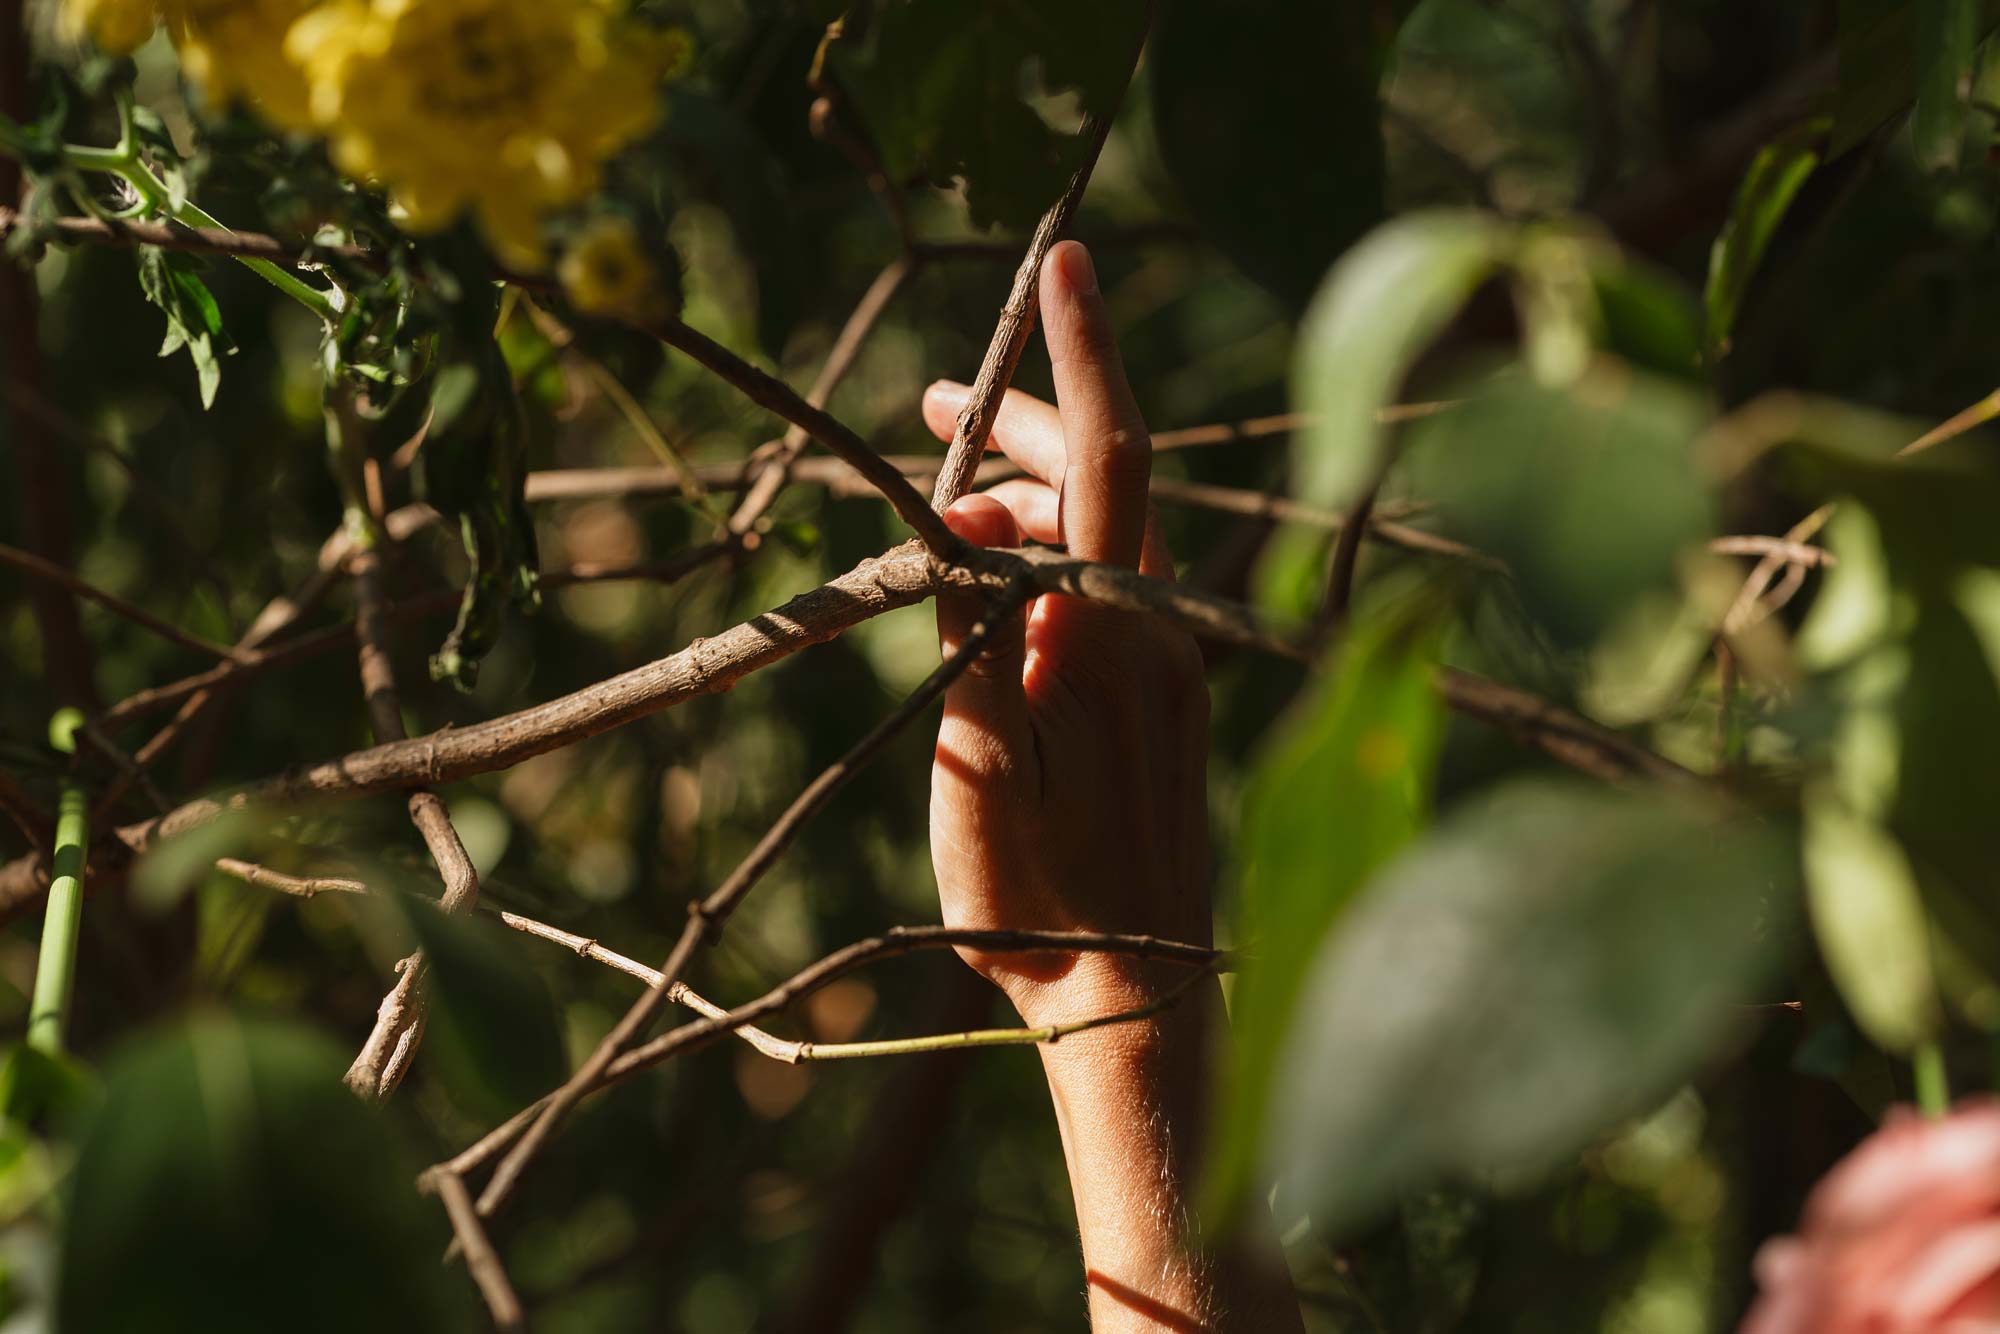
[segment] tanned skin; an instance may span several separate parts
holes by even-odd
[[[1199,651],[1187,634],[1156,619],[1059,596],[1044,596],[995,634],[991,648],[948,692],[935,754],[929,827],[944,921],[951,926],[1144,932],[1205,945],[1211,941],[1206,792],[1208,701]],[[1207,1096],[1204,1072],[1224,1020],[1219,987],[1207,980],[1157,1017],[1083,1032],[1040,1047],[1075,1199],[1094,1331],[1297,1331],[1302,1326],[1289,1278],[1268,1226],[1242,1228],[1225,1251],[1207,1244],[1191,1198],[1200,1167]],[[1148,503],[1151,440],[1129,388],[1087,250],[1067,241],[1052,249],[1042,269],[1039,309],[1059,403],[1009,391],[990,441],[1028,474],[958,501],[945,517],[959,536],[988,547],[1065,543],[1072,554],[1171,580],[1174,567]],[[965,952],[966,961],[1001,988],[1030,1026],[1140,1009],[1187,979],[1183,968],[1101,954],[1005,956]],[[923,400],[925,422],[947,441],[970,390],[940,381]],[[939,598],[939,636],[948,653],[984,609],[975,597]]]

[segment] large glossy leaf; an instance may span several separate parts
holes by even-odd
[[[1820,162],[1831,119],[1819,116],[1784,133],[1758,151],[1738,187],[1730,213],[1711,250],[1704,297],[1707,345],[1715,353],[1725,352],[1746,292],[1790,205]]]
[[[1525,779],[1462,809],[1376,878],[1319,952],[1281,1058],[1266,1127],[1267,1164],[1296,1176],[1317,1222],[1337,1234],[1368,1218],[1402,1192],[1437,1179],[1543,1169],[1662,1096],[1723,1045],[1739,1022],[1736,1004],[1755,999],[1795,897],[1794,855],[1782,831],[1658,792],[1616,791]]]
[[[1367,877],[1413,838],[1426,818],[1442,727],[1442,707],[1430,676],[1434,658],[1433,637],[1396,618],[1382,615],[1354,626],[1336,659],[1294,714],[1277,726],[1274,743],[1260,759],[1244,805],[1244,824],[1238,854],[1241,894],[1238,936],[1250,951],[1232,999],[1237,1063],[1225,1108],[1211,1190],[1218,1198],[1235,1199],[1256,1169],[1256,1138],[1299,987],[1323,936]]]
[[[1107,108],[1122,86],[1138,45],[1147,6],[1138,0],[876,0],[849,14],[854,33],[833,45],[834,64],[892,175],[900,179],[920,174],[940,183],[962,178],[974,223],[1029,224],[1055,200],[1084,147],[1076,134],[1053,128],[1021,97],[1025,80],[1037,73],[1048,92],[1074,90],[1086,112]]]
[[[1163,7],[1149,55],[1155,126],[1163,157],[1194,220],[1233,263],[1296,312],[1303,310],[1319,280],[1338,255],[1381,216],[1384,169],[1378,87],[1388,37],[1375,6],[1352,4],[1299,5],[1286,0],[1170,0]]]
[[[1691,444],[1707,417],[1706,401],[1684,384],[1628,371],[1599,368],[1568,387],[1544,388],[1512,375],[1491,381],[1459,407],[1412,427],[1400,474],[1413,497],[1436,505],[1443,530],[1503,560],[1513,572],[1525,607],[1559,644],[1581,648],[1647,593],[1673,587],[1678,558],[1714,531],[1714,503],[1694,465]]]
[[[412,1164],[381,1115],[366,1110],[340,1083],[345,1058],[319,1036],[299,1028],[212,1014],[140,1038],[110,1066],[104,1102],[81,1139],[64,1212],[58,1295],[59,1328],[76,1331],[171,1332],[417,1330],[467,1329],[458,1276],[438,1265],[442,1214],[415,1194]]]
[[[1323,283],[1304,322],[1294,371],[1293,402],[1312,419],[1310,426],[1293,437],[1294,482],[1301,499],[1319,507],[1345,509],[1368,482],[1379,464],[1377,412],[1397,391],[1417,358],[1512,249],[1513,231],[1494,219],[1476,213],[1432,212],[1408,215],[1376,230],[1347,253]]]

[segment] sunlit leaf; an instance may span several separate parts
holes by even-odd
[[[1940,1020],[1938,982],[1932,964],[1930,929],[1914,872],[1898,843],[1885,829],[1851,812],[1829,789],[1809,791],[1804,813],[1803,856],[1808,912],[1825,961],[1852,1014],[1874,1042],[1890,1051],[1905,1052],[1934,1035]]]
[[[1577,1150],[1620,1118],[1653,1104],[1724,1044],[1771,962],[1795,893],[1793,857],[1783,832],[1726,812],[1662,795],[1523,779],[1461,809],[1374,880],[1323,945],[1302,993],[1270,1102],[1265,1159],[1272,1168],[1294,1174],[1318,1223],[1338,1234],[1373,1215],[1400,1193],[1439,1179],[1538,1170]]]
[[[345,1057],[311,1031],[211,1014],[140,1038],[109,1067],[104,1103],[81,1138],[64,1214],[58,1296],[60,1327],[67,1330],[247,1332],[467,1329],[458,1276],[437,1263],[445,1237],[439,1212],[416,1196],[413,1165],[382,1116],[363,1107],[340,1083]]]
[[[1475,213],[1433,212],[1408,215],[1381,227],[1352,248],[1333,269],[1315,297],[1301,330],[1293,380],[1293,402],[1311,417],[1311,425],[1293,438],[1294,483],[1301,500],[1323,508],[1346,509],[1379,467],[1377,410],[1393,397],[1418,356],[1503,260],[1512,245],[1512,231],[1493,219]]]
[[[1294,1000],[1320,940],[1366,877],[1408,842],[1427,818],[1433,773],[1442,731],[1442,707],[1430,676],[1435,653],[1434,637],[1395,615],[1381,613],[1353,627],[1340,653],[1296,712],[1278,725],[1273,744],[1260,760],[1244,805],[1244,825],[1238,853],[1242,899],[1238,934],[1252,952],[1234,992],[1233,1021],[1238,1058],[1224,1113],[1221,1156],[1209,1188],[1217,1198],[1234,1199],[1248,1186],[1256,1165],[1256,1136],[1270,1098],[1278,1052],[1293,1021]]]
[[[1706,315],[1706,343],[1713,352],[1726,351],[1745,295],[1791,203],[1819,163],[1831,121],[1818,116],[1782,134],[1759,150],[1740,182],[1729,215],[1711,249],[1704,299]]]

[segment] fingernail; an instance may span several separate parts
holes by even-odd
[[[957,400],[965,398],[969,393],[969,387],[955,380],[941,379],[928,386],[925,396],[948,400]]]
[[[1093,264],[1086,248],[1081,243],[1070,243],[1063,247],[1059,259],[1064,278],[1073,291],[1080,295],[1088,295],[1097,292],[1097,282]]]

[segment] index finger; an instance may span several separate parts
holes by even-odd
[[[1088,252],[1078,242],[1063,241],[1052,249],[1044,262],[1040,286],[1041,316],[1054,377],[1065,448],[1065,466],[1060,488],[1064,538],[1072,555],[1134,568],[1142,553],[1147,521],[1151,455],[1150,437],[1130,391]]]

